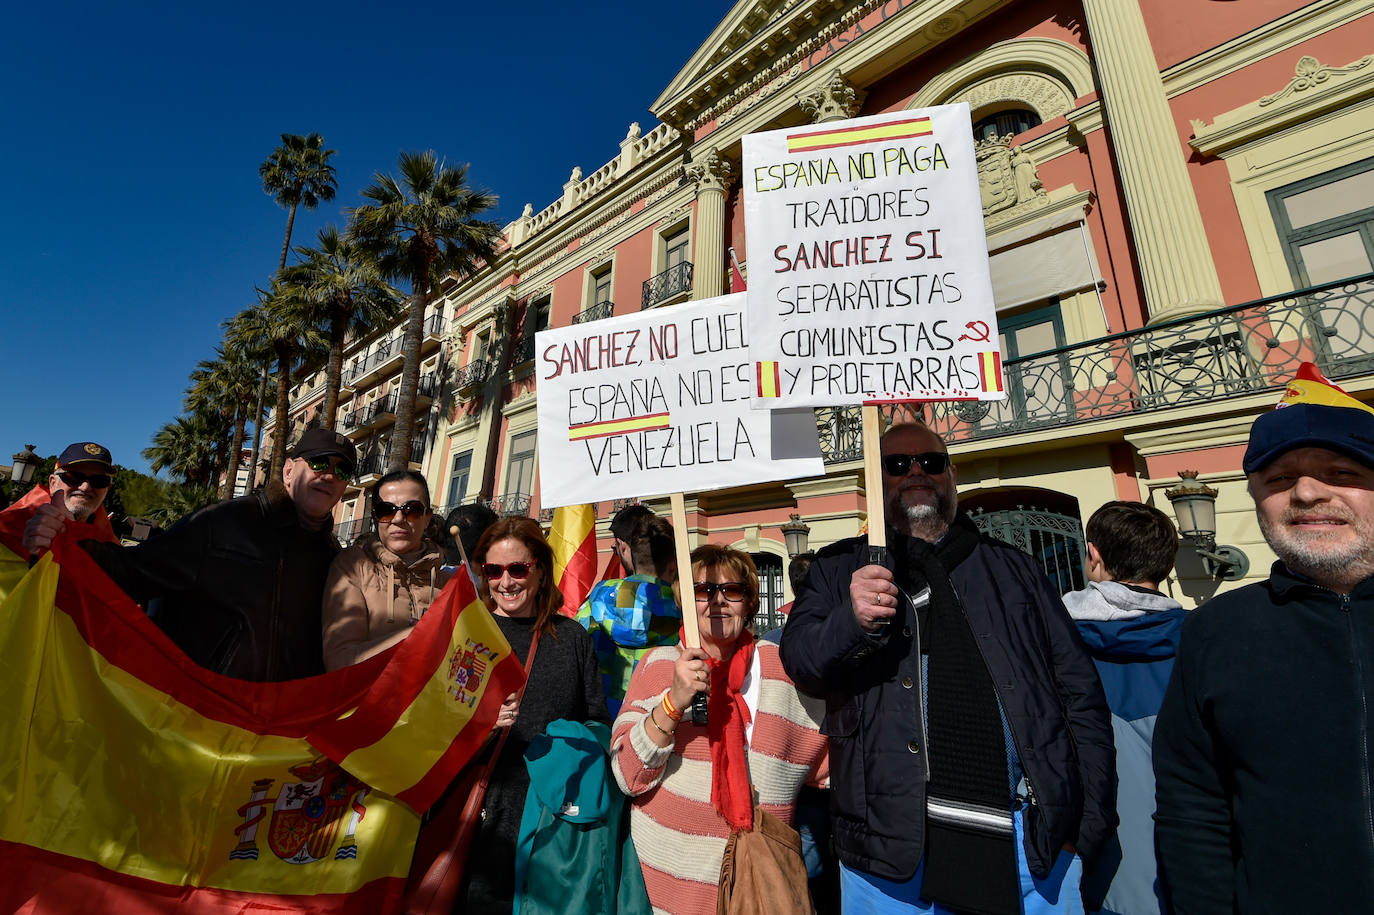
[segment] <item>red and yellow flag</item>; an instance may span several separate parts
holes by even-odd
[[[1004,390],[1001,355],[999,351],[986,351],[978,353],[978,361],[981,387],[984,392],[1000,392]]]
[[[780,396],[781,392],[779,365],[778,361],[756,361],[757,395],[761,398],[774,398]]]
[[[548,539],[554,555],[554,579],[565,600],[560,612],[569,617],[574,617],[596,582],[596,564],[597,550],[595,526],[596,520],[595,506],[589,504],[555,507]]]
[[[192,663],[66,535],[16,582],[12,576],[22,528],[0,523],[0,569],[11,583],[0,609],[0,807],[0,911],[240,912],[259,909],[314,913],[398,911],[420,818],[491,730],[502,698],[518,688],[524,673],[466,577],[456,575],[406,640],[386,653],[343,671],[286,683],[255,683],[219,676]]]

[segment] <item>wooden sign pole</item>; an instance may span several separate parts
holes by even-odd
[[[683,492],[676,492],[670,495],[676,555],[679,591],[682,603],[683,626],[687,647],[696,648],[701,646],[698,619],[695,611],[694,584],[691,566],[684,498]]]
[[[863,405],[862,410],[862,447],[864,458],[869,554],[869,564],[883,564],[886,551],[886,535],[881,463],[881,419],[877,405]]]

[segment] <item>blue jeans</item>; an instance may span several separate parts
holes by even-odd
[[[1084,909],[1079,890],[1082,874],[1081,858],[1062,850],[1049,875],[1042,880],[1035,877],[1029,872],[1024,853],[1023,811],[1017,809],[1014,813],[1014,838],[1022,898],[1022,915],[1083,915]],[[924,865],[923,861],[913,877],[905,882],[890,881],[840,865],[842,912],[846,915],[951,915],[950,910],[920,898]]]

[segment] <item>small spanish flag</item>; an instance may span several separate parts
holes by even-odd
[[[906,139],[930,135],[933,131],[930,119],[922,117],[898,120],[880,124],[858,125],[791,135],[788,141],[788,153],[807,152],[884,141]]]
[[[779,364],[775,361],[760,361],[756,363],[757,379],[757,395],[762,398],[775,398],[781,395]]]
[[[1333,383],[1323,375],[1315,364],[1308,362],[1301,364],[1293,380],[1288,383],[1278,406],[1283,407],[1302,403],[1352,408],[1374,413],[1374,408],[1352,397],[1341,388]]]
[[[670,423],[670,414],[665,412],[641,416],[587,423],[569,427],[569,440],[572,441],[640,431],[651,431],[668,427]]]
[[[1001,354],[997,351],[985,351],[978,354],[981,387],[984,392],[1002,392],[1004,388]]]

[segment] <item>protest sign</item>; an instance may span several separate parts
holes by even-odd
[[[549,507],[627,497],[645,497],[823,475],[814,413],[808,409],[765,412],[750,408],[754,379],[744,312],[745,295],[737,294],[539,332],[536,337],[541,505]]]
[[[747,135],[743,140],[743,178],[749,273],[749,333],[755,368],[755,408],[858,404],[873,400],[991,400],[1004,398],[996,315],[990,279],[976,162],[966,103]]]

